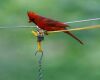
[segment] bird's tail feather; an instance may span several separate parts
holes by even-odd
[[[66,31],[63,32],[66,33],[75,39],[81,44],[83,45],[83,42],[70,32]]]

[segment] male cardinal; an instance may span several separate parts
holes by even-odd
[[[40,28],[46,31],[52,31],[63,30],[67,30],[67,27],[69,27],[69,25],[62,22],[61,22],[47,18],[39,15],[38,14],[31,11],[27,12],[27,13],[29,20],[29,22],[33,22],[34,23]],[[70,32],[68,31],[64,31],[64,33],[66,33],[71,36],[75,39],[80,43],[82,44],[84,43]]]

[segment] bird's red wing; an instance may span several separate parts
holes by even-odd
[[[61,22],[54,20],[46,18],[47,19],[42,20],[42,22],[43,22],[45,26],[52,27],[56,27],[63,28],[68,27],[68,25],[63,23],[64,22]]]

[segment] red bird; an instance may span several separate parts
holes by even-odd
[[[47,18],[44,17],[37,14],[33,12],[29,11],[27,14],[29,18],[29,22],[33,22],[34,23],[40,28],[47,31],[52,31],[63,30],[67,30],[67,27],[70,26],[66,24],[58,21]],[[66,33],[71,36],[75,39],[80,43],[82,44],[84,43],[80,40],[70,32],[66,31],[63,32]]]

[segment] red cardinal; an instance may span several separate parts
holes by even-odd
[[[33,22],[34,23],[40,28],[47,31],[52,31],[63,30],[67,30],[67,27],[70,26],[66,24],[58,21],[47,18],[39,15],[33,12],[30,11],[27,13],[29,18],[29,22]],[[84,43],[80,40],[70,32],[66,31],[63,32],[66,33],[73,37],[75,39],[80,43],[82,44]]]

